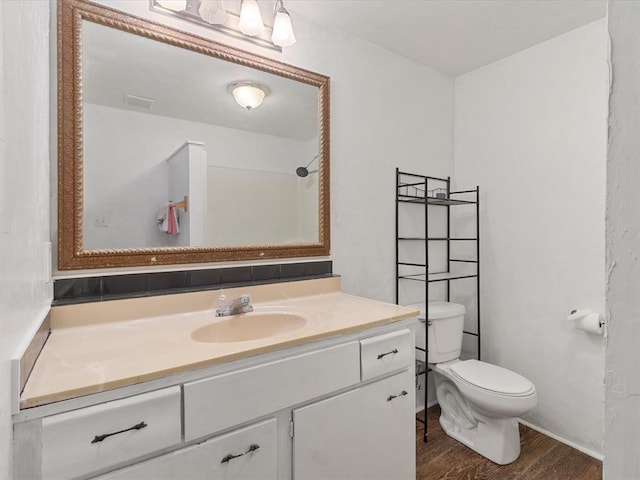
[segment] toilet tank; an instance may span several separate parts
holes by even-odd
[[[464,305],[447,302],[430,302],[428,306],[429,332],[428,363],[439,363],[459,358],[461,350],[463,334],[465,309]]]
[[[464,305],[447,302],[429,302],[429,317],[431,324],[429,328],[429,363],[438,363],[455,359],[460,356],[463,334],[465,309]],[[425,361],[425,339],[426,315],[424,302],[407,306],[421,311],[419,315],[420,321],[415,330],[416,360]]]
[[[439,363],[455,359],[459,357],[461,352],[464,323],[465,306],[460,304],[445,302],[430,302],[428,306],[429,331],[428,342],[428,363]]]

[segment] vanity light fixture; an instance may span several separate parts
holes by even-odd
[[[152,11],[197,24],[217,31],[230,36],[281,52],[283,48],[295,45],[296,39],[293,30],[291,16],[284,6],[284,0],[242,0],[238,1],[222,0],[148,0]],[[263,17],[261,13],[261,5],[263,13],[272,8],[273,17],[269,18]]]
[[[277,0],[274,9],[274,24],[271,38],[273,43],[281,47],[286,47],[294,45],[296,41],[293,30],[291,19],[288,11],[283,7],[283,0]]]
[[[238,27],[242,33],[248,36],[253,36],[260,35],[264,30],[264,25],[258,4],[256,0],[242,0],[241,5],[240,17]]]
[[[236,103],[247,110],[251,110],[260,106],[264,99],[270,92],[269,88],[264,85],[255,82],[245,81],[232,82],[228,87],[228,90],[233,96]]]
[[[155,0],[159,5],[163,7],[173,11],[180,12],[186,10],[187,6],[187,0]]]

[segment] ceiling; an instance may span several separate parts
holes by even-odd
[[[286,7],[291,11],[309,18],[318,23],[344,30],[395,53],[454,77],[476,69],[544,41],[604,17],[606,13],[606,0],[286,0]]]

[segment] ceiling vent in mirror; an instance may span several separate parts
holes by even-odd
[[[130,94],[125,94],[124,102],[129,105],[149,110],[152,109],[155,104],[156,100],[151,98],[148,98]]]

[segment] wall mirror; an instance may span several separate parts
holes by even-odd
[[[329,78],[83,0],[65,0],[58,3],[58,266],[59,270],[188,263],[326,255],[329,251]],[[263,101],[254,107],[255,94]]]

